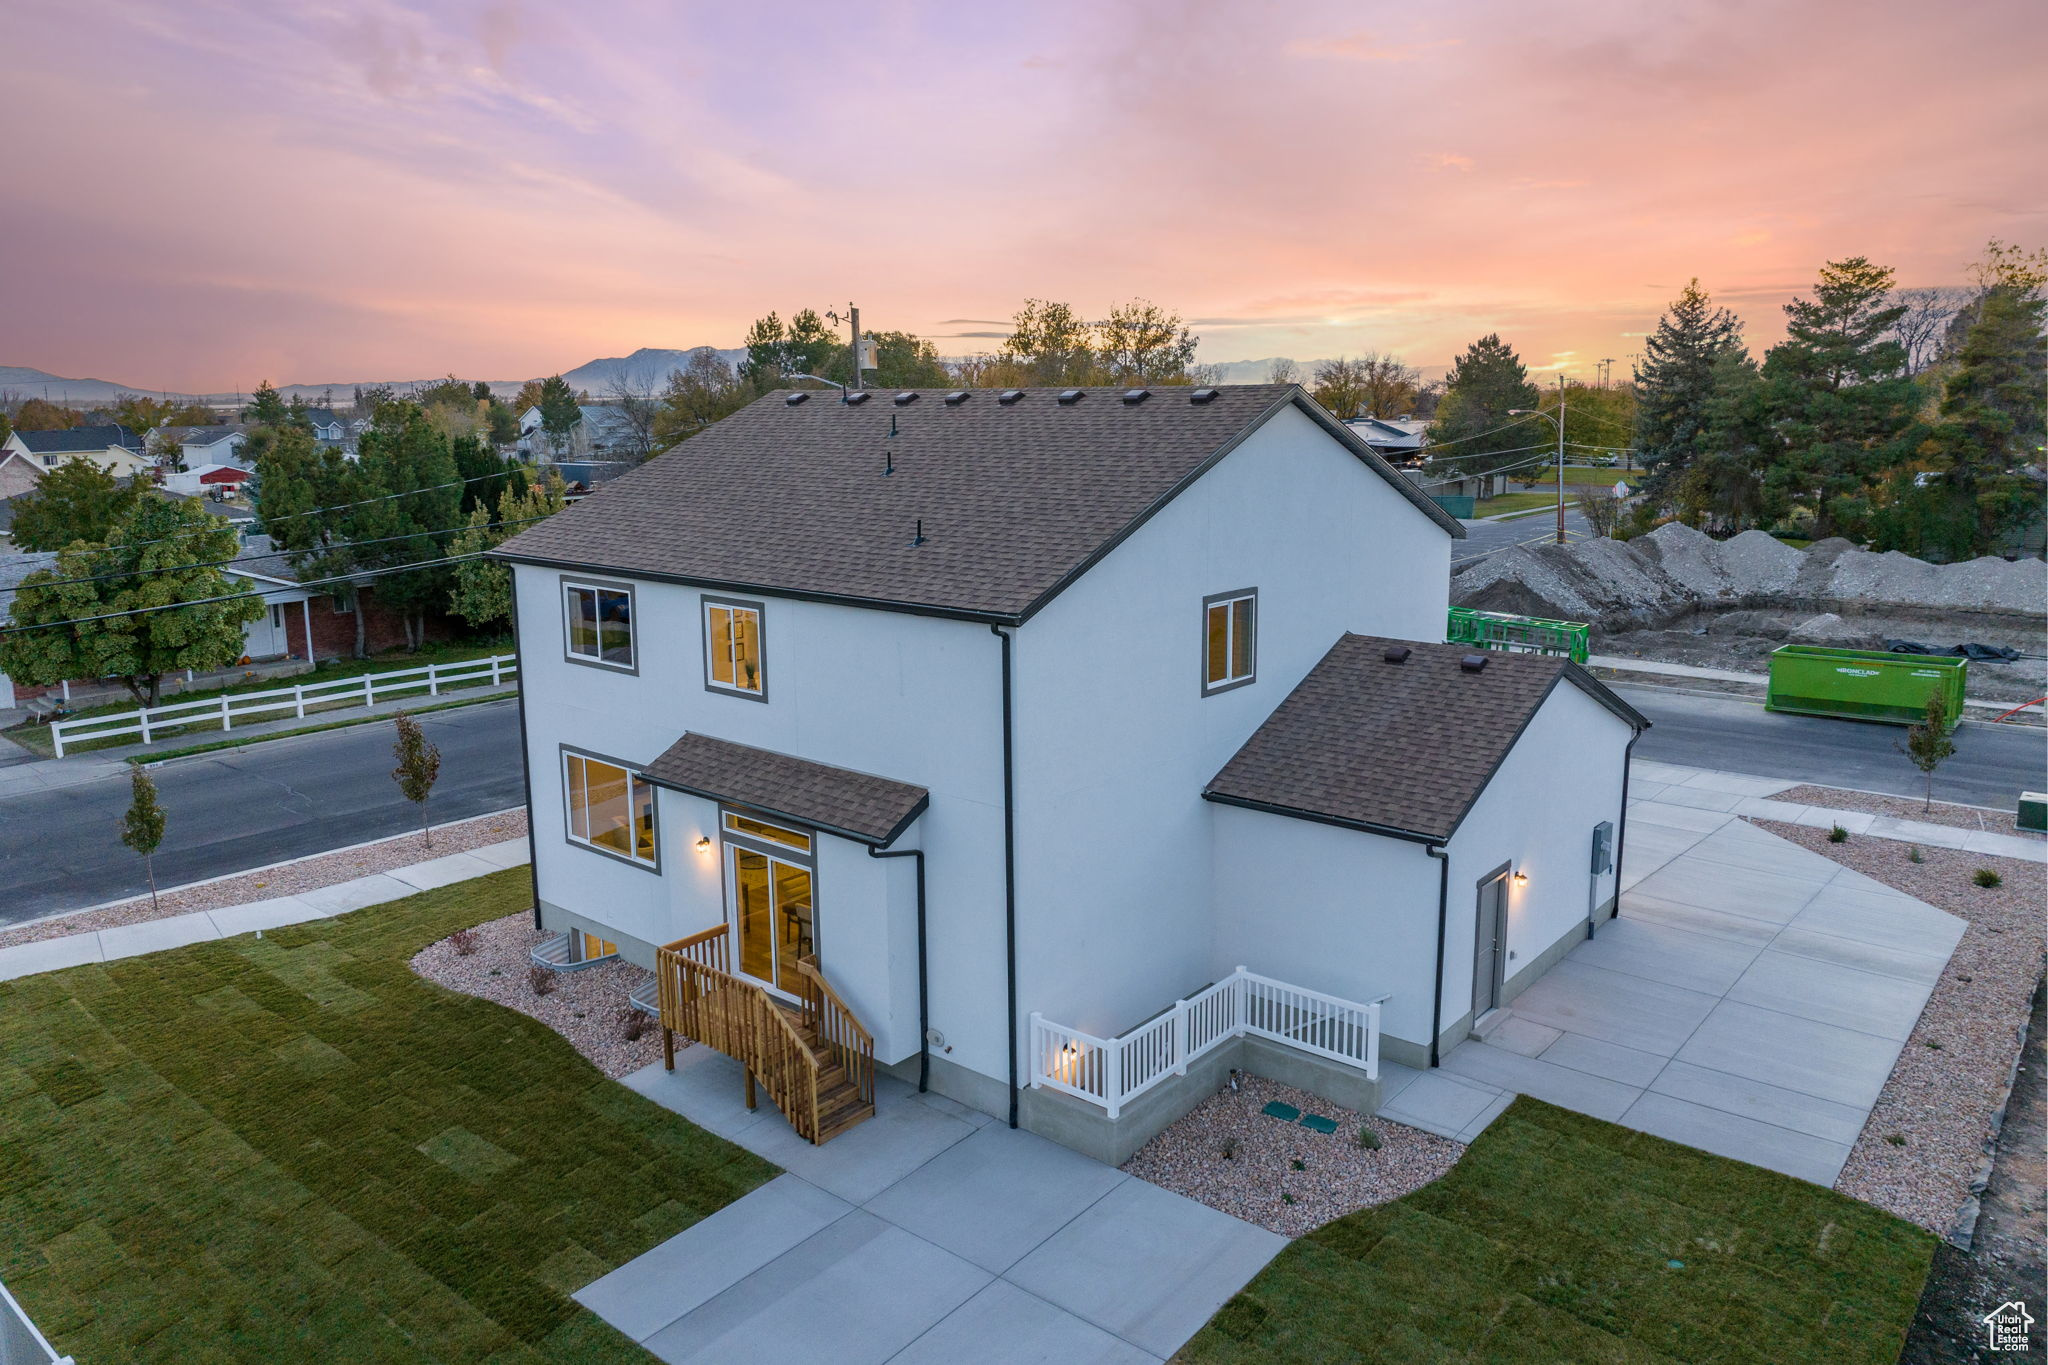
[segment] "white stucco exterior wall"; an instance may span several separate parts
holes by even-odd
[[[1218,959],[1211,919],[1211,813],[1201,788],[1346,630],[1436,641],[1444,629],[1451,536],[1299,410],[1282,410],[1109,554],[1019,631],[1016,678],[1020,1009],[1104,1036],[1119,1034],[1212,979]],[[1258,589],[1256,682],[1203,696],[1203,598],[1246,588]],[[1273,971],[1263,954],[1240,958],[1255,971]]]

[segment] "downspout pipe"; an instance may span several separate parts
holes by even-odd
[[[868,855],[875,859],[914,858],[916,892],[916,945],[918,977],[918,1005],[920,1038],[918,1091],[923,1094],[928,1090],[930,1059],[925,857],[923,849],[886,850],[868,846]]]
[[[1429,1046],[1429,1067],[1434,1068],[1440,1065],[1440,1040],[1444,989],[1443,985],[1445,964],[1450,860],[1442,845],[1430,844],[1425,847],[1425,852],[1440,863],[1440,872],[1433,1000]]]
[[[1614,918],[1618,918],[1620,909],[1619,899],[1622,884],[1623,860],[1626,838],[1629,783],[1632,767],[1632,755],[1634,747],[1641,737],[1642,731],[1638,730],[1633,734],[1624,751],[1624,767],[1621,791],[1620,809],[1618,814],[1614,863],[1614,875],[1616,890]]]
[[[1014,791],[1013,692],[1013,636],[997,625],[989,627],[1001,642],[1001,700],[1004,849],[1005,915],[1009,1070],[1008,1124],[1013,1130],[1019,1126],[1018,999]]]
[[[533,922],[536,932],[543,929],[538,880],[537,838],[533,808],[531,754],[528,736],[525,680],[527,675],[523,665],[517,606],[517,570],[511,575],[514,606],[512,617],[514,652],[519,664],[519,685],[517,696],[523,791],[527,816],[530,878],[534,900]],[[308,639],[308,655],[312,655],[310,633]]]

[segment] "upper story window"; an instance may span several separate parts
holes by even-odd
[[[654,788],[638,773],[625,766],[566,749],[563,756],[569,840],[650,868],[657,866]]]
[[[632,588],[623,585],[562,580],[565,618],[565,654],[569,660],[630,671],[636,667]]]
[[[706,687],[765,700],[762,639],[762,604],[705,597]]]
[[[1255,679],[1257,589],[1235,591],[1204,598],[1204,654],[1203,691],[1205,695],[1248,684]]]

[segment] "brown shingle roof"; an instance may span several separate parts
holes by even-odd
[[[642,771],[650,781],[692,794],[751,807],[771,815],[877,846],[888,845],[929,803],[926,788],[691,732],[687,732]]]
[[[1157,388],[1142,402],[1126,404],[1119,389],[1087,389],[1077,402],[1062,405],[1055,389],[1033,389],[1006,406],[996,390],[978,389],[951,405],[941,391],[922,391],[906,405],[879,391],[857,407],[816,392],[794,407],[773,393],[506,543],[497,553],[508,558],[732,588],[866,602],[991,620],[1023,620],[1273,412],[1295,402],[1452,536],[1463,529],[1294,385],[1221,386],[1211,402],[1192,403],[1190,388]],[[921,521],[924,544],[912,544]]]
[[[1452,836],[1534,714],[1560,680],[1570,680],[1633,727],[1647,728],[1649,722],[1579,666],[1559,657],[1484,651],[1485,668],[1465,673],[1458,662],[1473,648],[1347,634],[1343,636],[1206,787],[1205,798],[1437,842]],[[1385,652],[1403,646],[1411,653],[1401,664],[1386,663]]]

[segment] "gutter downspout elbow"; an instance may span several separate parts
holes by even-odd
[[[1005,917],[1009,1071],[1008,1126],[1013,1129],[1019,1127],[1018,996],[1015,853],[1013,716],[1013,636],[992,623],[990,629],[1001,642],[1001,721],[1002,729]]]
[[[923,849],[886,850],[868,846],[868,855],[875,859],[913,858],[916,890],[916,947],[918,978],[918,1007],[920,1038],[918,1091],[925,1094],[928,1090],[930,1059],[930,1032],[928,978],[925,853]]]
[[[1632,736],[1624,751],[1624,766],[1622,778],[1620,806],[1618,814],[1613,869],[1616,889],[1614,918],[1619,917],[1623,867],[1626,838],[1629,783],[1632,767],[1632,753],[1643,732],[1638,729]]]
[[[1429,1042],[1429,1067],[1434,1068],[1440,1065],[1440,1040],[1444,989],[1443,984],[1445,963],[1450,860],[1442,844],[1425,845],[1426,855],[1440,862],[1440,874],[1431,1031]]]

